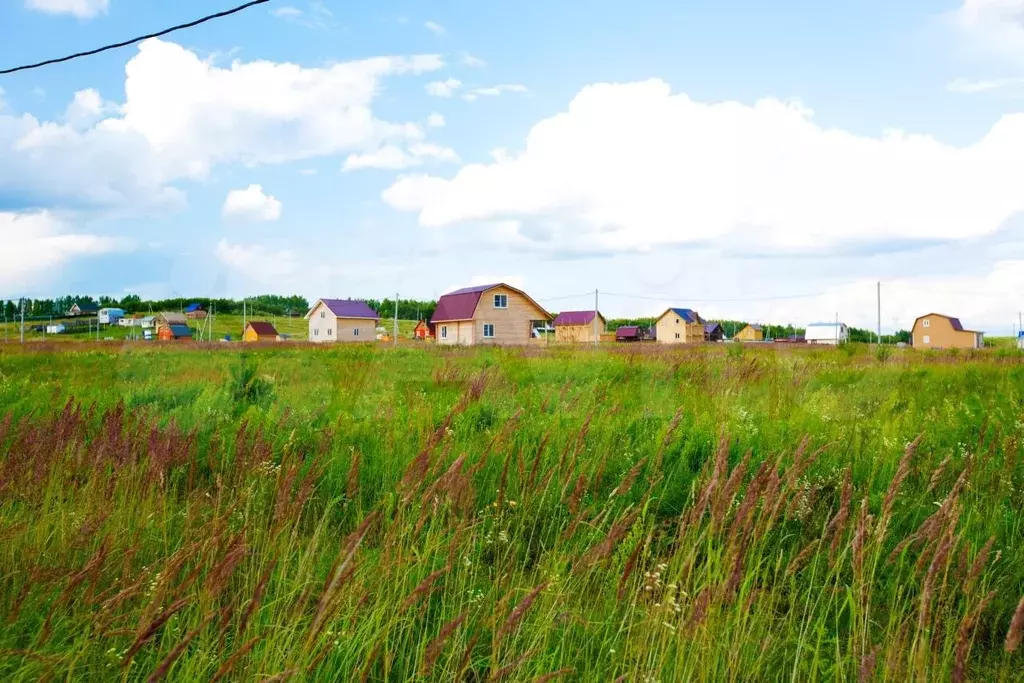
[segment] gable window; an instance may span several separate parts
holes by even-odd
[[[675,323],[678,324],[680,323],[680,319],[678,318],[676,318]]]
[[[508,299],[507,295],[503,294],[495,294],[493,300],[494,308],[499,309],[508,309]]]
[[[321,319],[325,319],[325,311],[321,311],[320,314]]]
[[[441,338],[446,340],[447,336],[447,326],[442,326],[441,329]]]
[[[924,335],[923,338],[923,343],[926,344],[930,344],[930,336],[928,335]]]
[[[483,324],[483,338],[494,338],[494,324]]]
[[[925,328],[929,328],[930,326],[930,319],[924,319],[921,325]]]

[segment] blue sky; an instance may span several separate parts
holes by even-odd
[[[300,293],[309,296],[435,297],[454,287],[500,278],[523,287],[553,310],[587,307],[598,288],[606,315],[646,315],[674,304],[696,308],[705,316],[800,323],[836,315],[857,325],[875,325],[875,281],[883,281],[883,328],[904,327],[917,315],[939,309],[992,333],[1009,333],[1024,291],[1024,168],[1024,0],[712,2],[320,2],[276,0],[231,17],[139,46],[0,78],[0,247],[0,296],[138,292],[147,296]],[[155,3],[138,0],[13,0],[0,5],[0,68],[78,51],[201,16],[215,7],[208,2]]]

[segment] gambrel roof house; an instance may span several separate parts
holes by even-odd
[[[523,291],[503,283],[497,283],[456,290],[440,297],[431,321],[437,344],[447,345],[458,344],[470,345],[479,344],[527,344],[533,337],[533,330],[539,326],[545,326],[553,317]]]

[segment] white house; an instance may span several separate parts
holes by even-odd
[[[843,343],[849,341],[849,328],[845,323],[825,322],[811,323],[806,326],[805,337],[806,344],[828,344],[833,345]]]
[[[315,343],[356,342],[374,342],[379,315],[363,301],[334,299],[318,299],[306,315],[309,326],[308,340]]]
[[[64,324],[57,323],[59,324],[53,324],[47,325],[46,330],[46,334],[60,334],[65,332],[66,328]]]
[[[117,324],[125,315],[125,310],[118,308],[101,308],[98,313],[98,319],[101,324]]]
[[[117,322],[118,325],[124,327],[138,327],[146,329],[153,328],[155,324],[155,316],[147,316],[145,317],[121,317]]]

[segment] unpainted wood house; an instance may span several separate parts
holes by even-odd
[[[912,329],[912,346],[916,349],[946,349],[951,348],[974,349],[982,348],[984,344],[983,333],[965,329],[958,318],[936,313],[930,313],[916,319]]]
[[[363,301],[347,299],[319,299],[305,316],[309,323],[308,340],[315,343],[352,342],[375,342],[376,329],[379,318],[378,314]]]
[[[748,324],[734,335],[734,339],[737,341],[745,341],[749,342],[754,341],[764,341],[764,332],[762,327],[757,324]]]
[[[523,291],[502,283],[460,289],[440,297],[431,320],[437,345],[475,345],[480,344],[513,345],[527,344],[534,336],[534,330],[551,322],[552,316]]]
[[[273,342],[279,340],[279,334],[272,323],[264,321],[248,321],[242,335],[243,342]]]
[[[669,308],[657,319],[654,326],[656,331],[655,336],[658,343],[665,344],[682,344],[703,342],[705,338],[704,322],[696,311],[686,308]]]
[[[600,335],[605,331],[607,323],[604,317],[597,311],[566,311],[559,313],[552,323],[555,330],[555,341],[566,343],[591,343],[600,339]]]

